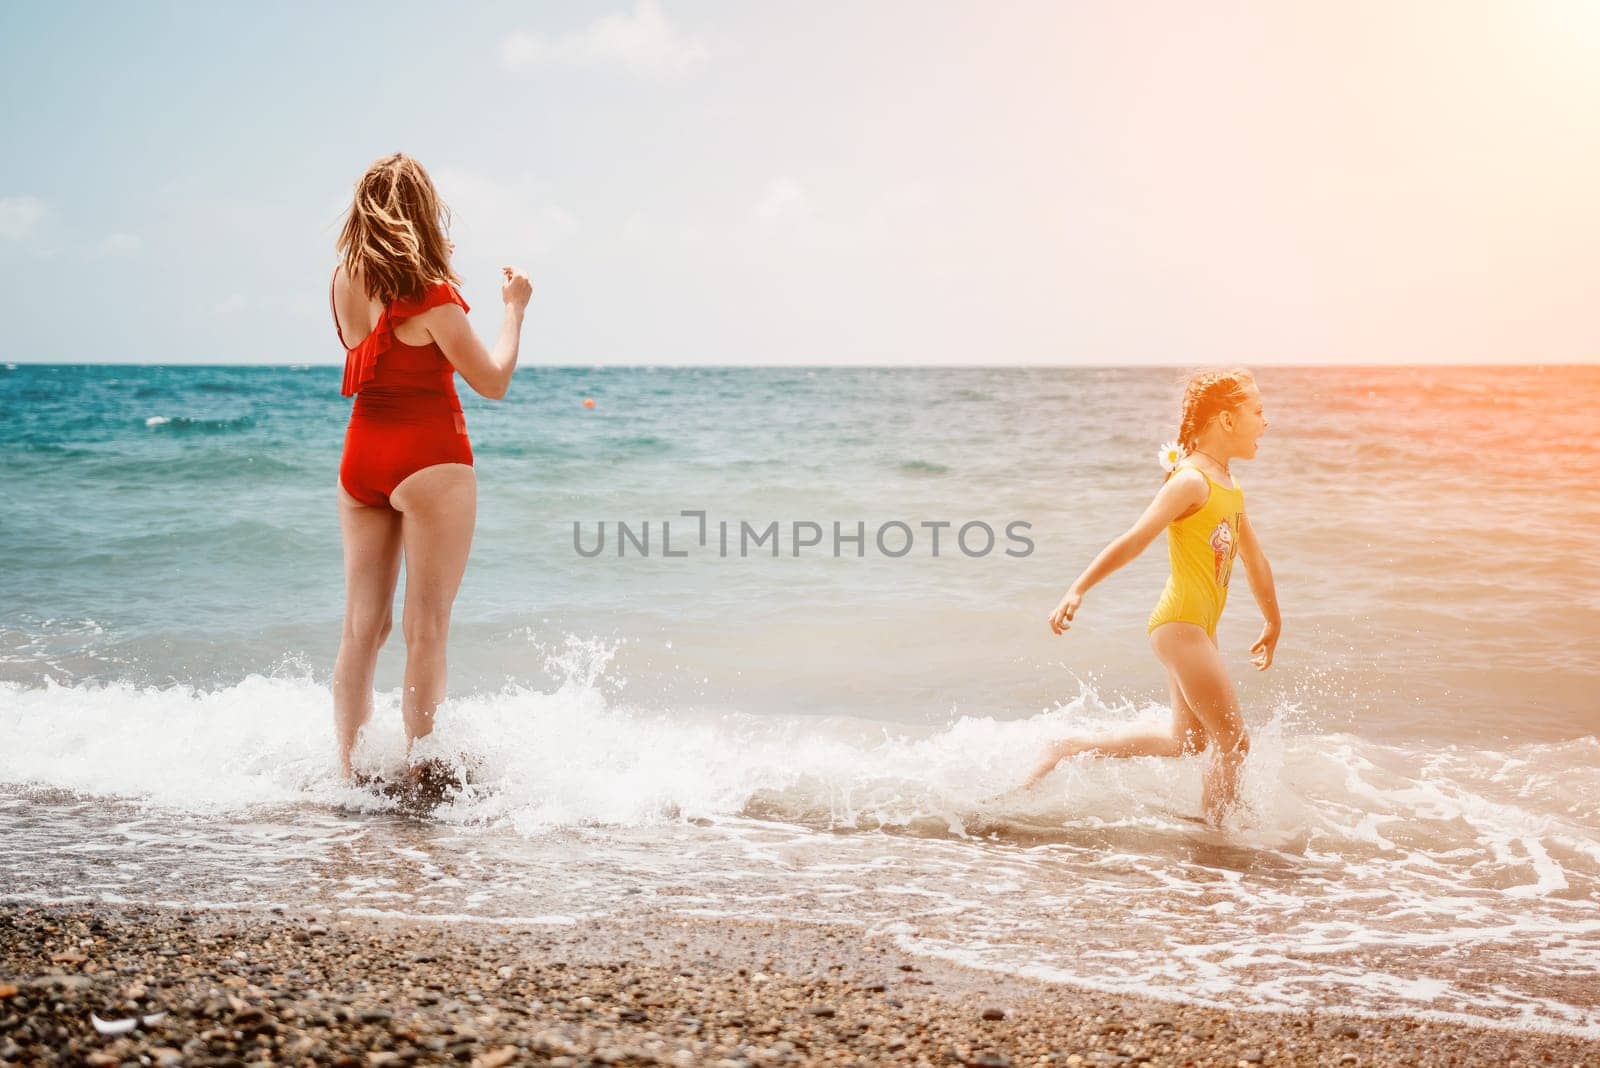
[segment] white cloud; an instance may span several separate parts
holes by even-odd
[[[713,49],[708,38],[683,31],[669,20],[656,0],[638,0],[631,13],[605,15],[577,30],[555,36],[535,32],[515,31],[501,43],[501,61],[508,70],[522,70],[556,66],[622,69],[641,77],[676,78],[696,72],[710,61]]]
[[[0,197],[0,238],[11,240],[21,240],[31,235],[35,227],[47,210],[44,202],[38,197],[23,195],[19,196]]]
[[[768,222],[799,212],[804,208],[806,197],[804,188],[792,177],[784,176],[773,180],[762,194],[754,209],[754,213],[757,219]]]
[[[139,251],[142,246],[142,240],[136,235],[121,233],[115,233],[108,236],[97,245],[93,253],[93,258],[110,258],[133,255]]]
[[[212,310],[215,315],[222,316],[233,315],[244,309],[246,301],[241,293],[233,293],[214,306]]]

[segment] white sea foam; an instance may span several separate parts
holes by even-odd
[[[452,699],[417,752],[456,763],[470,784],[426,824],[351,818],[389,805],[336,776],[328,688],[294,669],[220,688],[0,684],[0,784],[11,831],[0,847],[12,899],[172,900],[172,871],[187,873],[179,898],[217,903],[310,898],[328,907],[457,921],[558,922],[650,907],[853,923],[962,963],[1057,981],[1252,1007],[1311,1005],[1335,999],[1360,1011],[1407,1011],[1600,1036],[1600,1008],[1573,993],[1600,965],[1600,835],[1594,816],[1600,783],[1594,739],[1493,751],[1452,746],[1406,749],[1345,734],[1303,733],[1293,707],[1255,725],[1243,820],[1222,831],[1196,825],[1201,760],[1069,761],[1029,797],[995,799],[1024,776],[1042,743],[1069,730],[1118,727],[1163,711],[1106,700],[1090,685],[1061,706],[1017,722],[970,716],[919,730],[848,718],[759,716],[744,710],[639,708],[605,695],[611,647],[573,640],[557,656],[555,689],[513,688]],[[397,692],[382,693],[356,758],[368,770],[394,769],[404,758]]]

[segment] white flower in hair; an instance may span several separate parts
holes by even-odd
[[[1185,449],[1176,442],[1170,441],[1162,445],[1158,453],[1158,459],[1164,470],[1170,473],[1183,461],[1187,454]]]

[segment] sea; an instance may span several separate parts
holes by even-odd
[[[1241,808],[1219,829],[1197,821],[1203,758],[1068,761],[1030,795],[1013,791],[1052,738],[1168,720],[1168,682],[1144,631],[1167,570],[1163,539],[1090,592],[1067,634],[1051,635],[1045,617],[1096,552],[1135,521],[1163,480],[1157,449],[1176,434],[1182,368],[763,368],[523,367],[501,402],[462,392],[480,486],[476,534],[450,629],[450,695],[415,755],[447,762],[465,782],[430,808],[345,783],[336,772],[329,685],[345,603],[335,484],[348,408],[336,366],[12,365],[0,377],[0,902],[255,910],[281,905],[454,924],[579,925],[621,918],[773,918],[840,926],[926,956],[1053,983],[1258,1011],[1319,1007],[1600,1037],[1600,366],[1257,368],[1269,426],[1256,459],[1233,464],[1274,576],[1284,627],[1270,670],[1249,663],[1262,618],[1240,567],[1217,636],[1253,738]],[[400,716],[403,578],[357,767],[392,777],[406,758]]]

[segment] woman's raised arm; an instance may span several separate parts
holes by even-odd
[[[458,305],[448,304],[432,309],[418,317],[445,356],[474,391],[489,399],[500,399],[505,396],[518,360],[521,330],[526,307],[532,292],[531,282],[523,272],[509,266],[502,268],[505,278],[502,290],[505,313],[498,338],[492,352],[484,346],[470,326],[466,314]]]

